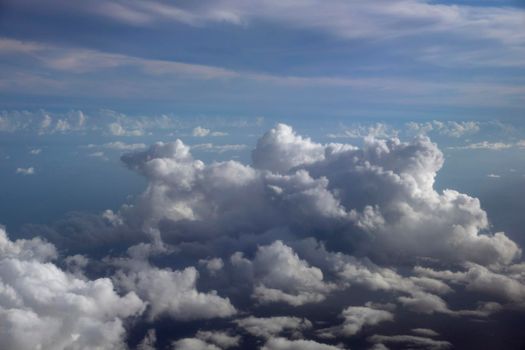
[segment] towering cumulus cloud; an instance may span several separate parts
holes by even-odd
[[[342,144],[319,144],[295,134],[291,127],[280,124],[260,138],[253,153],[253,167],[232,161],[207,165],[192,158],[188,148],[180,141],[168,144],[159,143],[144,152],[123,156],[125,164],[150,178],[150,184],[136,207],[132,209],[133,217],[140,217],[142,222],[157,228],[164,219],[167,239],[197,240],[220,235],[237,235],[244,232],[262,233],[275,228],[286,228],[299,237],[314,235],[331,245],[336,244],[348,253],[365,255],[381,261],[415,260],[421,257],[431,258],[452,262],[472,261],[483,264],[508,263],[520,255],[519,247],[502,233],[485,234],[489,227],[487,216],[477,199],[453,190],[446,190],[439,194],[433,189],[434,179],[443,162],[443,154],[428,138],[421,137],[408,144],[395,139],[381,140],[366,137],[363,148]]]
[[[0,341],[6,349],[78,349],[123,347],[193,349],[323,349],[408,347],[444,349],[454,345],[445,329],[431,329],[444,324],[443,318],[460,324],[465,320],[490,319],[496,312],[521,311],[525,308],[525,265],[519,262],[521,249],[502,232],[493,233],[486,214],[477,199],[453,190],[436,191],[433,183],[444,161],[443,153],[428,138],[420,136],[407,143],[395,138],[364,137],[361,147],[340,143],[321,144],[296,134],[290,126],[279,124],[262,136],[253,152],[251,166],[235,161],[206,163],[193,158],[189,147],[179,140],[171,143],[157,143],[144,150],[126,154],[121,159],[131,169],[148,178],[147,188],[133,203],[122,206],[118,212],[105,211],[107,242],[128,232],[134,237],[126,250],[107,250],[105,259],[94,261],[82,256],[59,258],[54,246],[39,239],[10,241],[2,230],[0,238]],[[90,272],[99,279],[87,279],[82,269]],[[172,333],[166,331],[165,322],[173,322]],[[137,243],[137,232],[142,233],[142,242]],[[476,322],[476,328],[490,323]],[[68,272],[57,266],[69,266]]]

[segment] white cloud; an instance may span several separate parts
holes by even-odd
[[[32,149],[28,152],[32,155],[39,155],[41,153],[42,149],[38,148],[34,149]]]
[[[271,338],[280,335],[284,332],[290,332],[294,335],[300,336],[302,331],[312,328],[312,323],[308,320],[303,318],[284,316],[276,316],[263,318],[259,318],[252,316],[246,318],[235,320],[236,324],[247,332],[255,336],[265,338]]]
[[[222,349],[213,344],[210,344],[200,339],[194,338],[185,338],[177,341],[172,344],[172,349],[175,350],[220,350]]]
[[[409,130],[420,134],[426,134],[434,131],[442,135],[458,138],[463,136],[472,134],[477,133],[480,129],[480,123],[473,121],[440,121],[434,120],[430,122],[421,123],[413,122],[406,123]]]
[[[123,214],[143,219],[155,227],[160,220],[169,220],[175,225],[183,219],[190,225],[199,223],[198,228],[202,235],[220,235],[232,233],[241,228],[261,232],[277,227],[288,227],[294,232],[307,235],[311,232],[340,232],[319,238],[336,241],[343,249],[351,237],[361,237],[351,245],[359,244],[363,253],[376,260],[413,260],[422,257],[460,262],[471,261],[484,264],[498,262],[508,263],[520,255],[520,249],[504,233],[480,234],[490,228],[487,215],[481,208],[479,200],[453,190],[436,191],[433,187],[436,175],[443,163],[443,154],[427,137],[419,137],[410,143],[404,143],[396,138],[384,140],[367,138],[363,148],[342,144],[320,144],[299,136],[288,126],[280,124],[262,137],[253,153],[254,167],[232,161],[207,164],[192,158],[189,148],[180,141],[168,144],[160,143],[143,152],[125,155],[123,159],[128,166],[147,176],[150,182],[148,189],[134,207],[127,208]],[[432,245],[424,244],[430,240],[435,241]]]
[[[199,260],[199,264],[204,265],[208,271],[211,275],[214,275],[224,267],[224,263],[222,259],[220,258],[214,258],[210,259],[203,259]]]
[[[276,127],[265,133],[263,137],[258,140],[257,146],[253,152],[253,160],[255,168],[265,169],[279,173],[285,172],[296,166],[308,164],[324,159],[324,147],[311,141],[311,139],[297,135],[290,126],[283,124],[278,124]]]
[[[17,168],[16,170],[16,174],[27,175],[33,175],[35,174],[35,170],[34,167],[29,167],[27,168]]]
[[[217,145],[210,143],[205,143],[201,144],[191,145],[191,149],[204,151],[211,152],[221,153],[233,151],[241,151],[247,148],[247,145],[241,144],[233,144]]]
[[[193,129],[192,134],[195,137],[204,137],[209,135],[211,130],[198,126]]]
[[[202,126],[198,126],[194,128],[192,132],[192,136],[197,137],[216,136],[224,136],[228,135],[227,133],[218,131],[213,131],[207,128],[201,127]]]
[[[162,269],[155,267],[144,261],[136,260],[123,260],[117,263],[122,269],[117,272],[114,277],[115,282],[122,288],[126,290],[136,292],[141,298],[149,303],[148,314],[151,319],[155,319],[161,315],[166,314],[178,320],[192,320],[207,319],[219,317],[228,317],[233,315],[237,312],[228,298],[222,298],[214,291],[206,293],[197,291],[196,286],[199,272],[192,266],[180,271],[168,268]]]
[[[203,327],[191,338],[180,339],[173,344],[176,349],[225,349],[242,343],[241,335],[246,333],[264,339],[266,349],[334,349],[338,347],[300,339],[311,332],[320,337],[351,337],[379,324],[386,328],[399,308],[428,316],[437,313],[446,316],[482,318],[507,309],[522,309],[525,304],[525,267],[515,262],[522,251],[502,232],[491,234],[489,221],[478,200],[453,190],[439,192],[434,189],[435,178],[443,163],[443,153],[426,137],[421,136],[406,144],[395,137],[380,140],[371,136],[365,138],[362,147],[335,143],[321,144],[296,134],[291,127],[280,124],[262,137],[253,153],[254,166],[228,161],[207,164],[193,158],[190,148],[181,141],[161,143],[122,156],[125,165],[147,178],[148,186],[134,203],[124,205],[118,212],[106,211],[99,217],[105,229],[141,234],[144,241],[128,249],[128,257],[106,257],[101,264],[110,264],[107,270],[116,271],[107,287],[134,293],[149,322],[166,315],[180,322],[218,318],[231,318],[216,325],[233,322],[240,334],[225,329],[209,330]],[[54,247],[37,240],[11,242],[0,244],[0,256],[30,256],[44,266],[56,253]],[[445,348],[449,346],[428,331],[420,330],[409,336],[375,336],[370,338],[376,347],[385,345]],[[338,304],[343,321],[315,327],[305,318],[297,317],[306,304],[326,301]],[[74,254],[63,261],[69,272],[61,272],[72,280],[95,283],[84,278],[82,272],[93,260]],[[340,305],[339,292],[346,289],[351,293],[365,293],[371,302],[364,305]],[[471,308],[449,307],[448,300],[453,293],[476,297]],[[291,313],[275,315],[276,307],[286,307]],[[156,343],[152,335],[142,342],[151,348]],[[256,301],[248,310],[242,309],[251,298]],[[121,326],[118,338],[121,342],[125,333]],[[248,313],[265,309],[268,313]],[[120,321],[129,316],[118,315]]]
[[[197,331],[196,338],[200,339],[209,343],[214,344],[222,349],[226,349],[238,346],[240,342],[241,337],[237,335],[237,336],[232,335],[228,332],[216,331]]]
[[[100,147],[116,150],[123,151],[134,151],[143,149],[147,147],[145,144],[141,143],[128,144],[120,141],[115,141],[117,142],[112,142],[101,145]]]
[[[387,321],[394,321],[394,315],[390,312],[386,310],[381,310],[368,307],[356,306],[351,306],[342,311],[341,316],[344,320],[342,325],[336,326],[318,331],[318,335],[323,338],[336,338],[339,336],[343,336],[350,337],[360,332],[363,327],[368,326],[372,326]]]
[[[511,148],[515,145],[508,143],[499,142],[495,142],[481,141],[483,142],[473,143],[469,144],[465,146],[461,146],[451,147],[453,149],[481,149],[492,150],[497,151]]]
[[[115,122],[108,125],[108,129],[109,133],[115,136],[142,136],[144,133],[144,131],[140,129],[133,129],[131,130],[127,129],[119,123]]]
[[[124,319],[141,313],[144,307],[142,302],[133,292],[121,297],[116,293],[110,280],[106,278],[90,280],[72,275],[64,271],[49,261],[57,255],[53,246],[38,239],[10,241],[4,230],[0,228],[0,324],[0,340],[4,349],[121,349],[125,348],[124,342],[125,331],[123,323]]]
[[[253,296],[259,303],[284,302],[294,306],[299,306],[308,303],[319,302],[325,299],[327,294],[336,288],[335,284],[327,283],[323,280],[323,273],[319,268],[310,266],[306,261],[300,259],[296,253],[289,247],[285,245],[279,240],[270,245],[259,247],[253,262],[245,261],[251,265],[254,281],[254,287]]]
[[[370,337],[369,336],[368,340],[375,343],[387,343],[402,344],[406,346],[429,349],[430,350],[436,350],[447,349],[452,348],[452,344],[447,341],[436,340],[429,338],[419,336],[405,335],[393,335],[389,336],[383,335],[374,335]]]
[[[432,337],[438,337],[439,335],[440,334],[431,329],[425,328],[415,328],[411,330],[414,333],[421,336]]]
[[[454,272],[448,270],[440,271],[433,270],[429,268],[416,267],[415,272],[419,274],[449,281],[456,283],[465,285],[467,290],[483,293],[500,299],[507,302],[512,302],[521,305],[525,305],[525,277],[518,274],[514,275],[506,271],[512,271],[514,267],[520,265],[511,265],[505,268],[501,271],[492,271],[487,267],[476,264],[470,263],[466,265],[466,270]]]
[[[338,346],[334,346],[320,343],[312,340],[290,340],[283,338],[272,338],[267,341],[261,349],[262,350],[342,350],[343,348]]]

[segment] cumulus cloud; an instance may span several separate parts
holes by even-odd
[[[358,333],[365,326],[372,326],[387,321],[393,321],[394,315],[390,312],[386,310],[380,310],[368,307],[352,306],[343,310],[340,316],[344,318],[344,321],[342,325],[319,331],[319,336],[325,338],[335,338],[338,336],[352,336]]]
[[[319,268],[310,266],[306,261],[300,259],[296,253],[289,247],[285,245],[280,241],[276,241],[270,245],[259,247],[253,262],[244,259],[246,265],[250,266],[253,275],[254,285],[253,298],[261,303],[284,302],[296,306],[302,305],[307,303],[323,301],[328,293],[337,287],[333,284],[327,283],[323,281],[323,273]],[[239,264],[238,259],[243,259],[238,255],[233,258],[234,264]]]
[[[213,344],[210,344],[200,339],[196,338],[185,338],[177,341],[172,344],[172,349],[175,350],[220,350],[222,349]]]
[[[303,318],[284,316],[276,316],[264,318],[259,318],[252,316],[246,318],[235,320],[236,324],[247,332],[255,336],[265,338],[271,338],[283,334],[283,332],[290,332],[294,335],[299,336],[302,331],[312,328],[312,324],[308,319]]]
[[[4,349],[124,349],[125,328],[123,323],[124,319],[141,313],[144,307],[143,303],[133,292],[122,296],[117,294],[110,279],[104,278],[89,280],[84,277],[80,278],[62,270],[50,261],[56,257],[55,247],[38,239],[10,241],[4,229],[0,229],[0,323],[0,338]]]
[[[220,258],[213,258],[211,259],[203,259],[199,260],[199,264],[204,265],[210,274],[214,275],[224,267],[224,263],[222,259]]]
[[[234,336],[227,332],[217,331],[198,331],[195,337],[202,340],[216,345],[223,349],[227,349],[229,348],[238,346],[240,342],[240,336]]]
[[[351,338],[360,341],[375,327],[385,329],[396,323],[397,333],[402,331],[403,324],[397,312],[427,319],[436,313],[444,317],[486,318],[509,309],[522,309],[525,304],[525,267],[517,261],[522,250],[502,232],[492,232],[487,215],[477,199],[453,190],[436,191],[433,184],[444,161],[443,154],[428,137],[418,136],[404,143],[395,136],[366,135],[361,146],[337,143],[322,144],[297,134],[290,126],[279,124],[262,136],[252,154],[252,165],[229,160],[207,164],[193,157],[191,147],[178,140],[168,143],[159,142],[147,148],[114,142],[100,148],[131,150],[120,158],[127,167],[145,177],[148,183],[144,192],[117,211],[108,210],[93,218],[75,218],[56,228],[38,231],[73,254],[54,265],[50,261],[58,256],[55,247],[38,239],[11,241],[6,238],[0,241],[0,256],[31,264],[31,269],[53,268],[54,273],[79,286],[73,293],[84,295],[96,283],[117,306],[105,307],[104,301],[89,314],[99,324],[117,322],[107,337],[109,344],[121,344],[126,333],[123,320],[141,314],[140,329],[153,329],[166,320],[179,323],[191,321],[196,326],[189,334],[184,328],[179,338],[166,340],[164,332],[148,333],[140,344],[145,350],[158,344],[172,344],[175,349],[228,349],[254,341],[264,342],[263,349],[337,349],[342,347],[306,340],[311,336],[331,344]],[[405,330],[413,335],[375,335],[368,338],[374,348],[393,346],[444,349],[452,346],[429,329],[414,329],[413,323]],[[17,304],[16,291],[0,292],[0,306]],[[99,254],[108,255],[100,262],[81,249],[93,244]],[[133,304],[124,311],[118,305]],[[36,315],[49,315],[35,309]],[[87,279],[97,274],[100,279]]]
[[[433,189],[435,177],[443,162],[443,154],[428,138],[420,137],[407,144],[396,139],[367,138],[363,148],[342,144],[319,144],[296,134],[291,127],[279,124],[260,139],[253,153],[253,167],[233,161],[215,163],[207,165],[193,158],[188,147],[180,141],[168,144],[158,143],[146,151],[123,156],[123,161],[131,168],[147,176],[150,181],[148,189],[134,208],[129,210],[134,215],[147,216],[150,223],[155,226],[162,220],[170,221],[174,233],[180,225],[195,226],[194,239],[202,235],[234,233],[246,228],[259,233],[275,227],[284,226],[305,235],[322,228],[324,232],[331,230],[340,234],[322,238],[346,248],[348,252],[357,250],[376,259],[412,259],[419,257],[443,259],[448,261],[509,262],[520,254],[519,248],[504,233],[488,234],[480,233],[489,229],[487,215],[481,208],[479,200],[453,190],[446,190],[440,193]],[[434,239],[437,244],[429,245],[424,243]]]
[[[115,263],[122,268],[114,275],[115,283],[122,289],[135,292],[144,300],[148,302],[148,314],[151,320],[165,314],[175,319],[182,320],[191,320],[208,319],[220,317],[228,317],[235,314],[236,310],[228,298],[221,298],[215,290],[207,293],[199,292],[196,287],[197,280],[199,276],[197,270],[193,267],[189,267],[183,270],[162,269],[152,266],[147,262],[136,259],[120,260]]]
[[[339,350],[344,349],[341,347],[324,344],[311,340],[290,340],[283,338],[272,338],[267,341],[261,349],[262,350]]]
[[[414,271],[418,274],[441,279],[464,285],[467,290],[483,293],[497,298],[503,301],[516,303],[521,305],[525,305],[525,276],[519,273],[517,274],[511,272],[521,269],[521,265],[513,265],[493,271],[487,267],[478,264],[468,263],[465,269],[457,271],[443,270],[434,270],[430,268],[416,267]]]

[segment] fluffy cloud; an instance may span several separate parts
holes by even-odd
[[[146,151],[123,156],[123,161],[131,168],[147,176],[150,181],[149,187],[135,207],[129,210],[132,217],[146,217],[148,224],[155,226],[163,219],[171,222],[170,231],[165,235],[180,234],[182,227],[193,230],[192,239],[224,234],[236,234],[240,231],[264,232],[275,227],[288,227],[294,232],[305,235],[321,231],[321,238],[350,252],[357,251],[378,260],[410,260],[421,257],[433,258],[448,261],[472,261],[484,264],[498,262],[508,263],[520,255],[520,250],[504,233],[480,234],[489,228],[488,220],[477,199],[450,189],[438,194],[433,187],[436,174],[443,164],[443,156],[435,144],[425,137],[416,138],[410,143],[403,143],[396,138],[384,140],[367,138],[362,149],[350,145],[338,144],[322,145],[297,135],[289,126],[280,124],[260,138],[253,154],[253,167],[232,161],[206,165],[192,157],[189,148],[180,141],[168,144],[158,143]],[[425,244],[430,240],[435,241],[432,245]]]
[[[198,331],[195,337],[202,340],[217,345],[223,349],[227,349],[233,347],[238,346],[240,341],[240,336],[234,336],[226,332],[216,331]]]
[[[38,239],[10,241],[4,230],[0,228],[0,324],[0,338],[4,349],[125,349],[124,338],[126,332],[123,323],[124,318],[140,314],[144,307],[143,303],[133,292],[120,297],[115,291],[112,282],[106,278],[91,280],[71,274],[62,270],[49,261],[57,256],[53,246]]]
[[[380,310],[368,307],[358,307],[352,306],[345,309],[340,315],[345,319],[342,325],[319,331],[319,336],[326,338],[335,338],[338,336],[352,336],[358,333],[364,326],[371,325],[375,325],[382,322],[394,320],[394,316],[391,312],[384,310]]]
[[[199,331],[194,338],[184,338],[177,341],[172,344],[172,350],[223,350],[238,346],[240,341],[240,336],[233,336],[225,332]]]
[[[172,344],[172,349],[175,350],[222,350],[213,344],[210,344],[200,339],[196,338],[185,338],[177,341]]]
[[[163,314],[167,314],[175,319],[182,320],[190,320],[207,319],[219,317],[228,317],[236,313],[236,310],[228,298],[223,298],[217,295],[216,290],[207,293],[199,292],[196,288],[198,273],[194,267],[188,267],[181,271],[168,268],[162,269],[155,267],[144,261],[137,259],[126,259],[115,262],[121,268],[114,277],[117,284],[123,289],[136,292],[141,298],[149,303],[148,313],[151,320]]]
[[[251,166],[234,161],[206,163],[194,158],[189,147],[179,140],[169,143],[158,143],[144,149],[130,145],[134,152],[123,155],[123,163],[149,180],[146,190],[132,203],[124,205],[118,212],[107,211],[95,218],[76,217],[56,228],[38,231],[72,253],[91,254],[78,246],[95,244],[96,254],[111,254],[100,261],[92,256],[74,255],[54,265],[49,262],[57,256],[55,247],[39,239],[11,241],[5,237],[0,240],[0,253],[2,257],[0,307],[34,311],[37,321],[45,318],[59,327],[35,332],[41,343],[45,337],[57,348],[79,341],[87,349],[98,341],[120,347],[126,334],[122,321],[145,310],[141,325],[152,329],[166,320],[180,322],[217,319],[200,324],[189,334],[185,331],[175,343],[162,332],[148,334],[140,344],[146,349],[171,342],[175,349],[225,349],[255,341],[264,341],[263,349],[337,349],[341,347],[303,339],[313,335],[330,343],[349,338],[362,340],[372,326],[388,327],[401,311],[419,317],[434,315],[480,318],[508,309],[522,309],[525,303],[525,266],[515,262],[522,251],[503,232],[491,233],[488,218],[477,199],[453,190],[435,191],[433,182],[444,161],[442,152],[427,137],[419,136],[405,143],[394,137],[367,136],[361,147],[337,143],[321,144],[296,134],[292,128],[279,123],[258,141]],[[22,293],[26,273],[46,270],[34,280],[45,285],[45,278],[66,279],[53,302],[65,300],[67,313],[96,324],[104,334],[89,340],[80,321],[62,323],[65,315],[40,306]],[[389,345],[443,349],[451,346],[429,330],[414,330],[414,335],[370,336],[375,349]],[[70,293],[91,300],[87,309],[70,311]],[[460,292],[482,298],[462,308]],[[126,149],[128,145],[113,143],[102,147]],[[112,277],[89,280],[83,274],[98,275]],[[128,295],[120,296],[112,286]],[[69,273],[57,268],[65,265]],[[371,301],[359,306],[359,300]],[[447,304],[452,295],[455,303]]]
[[[296,317],[278,316],[263,318],[259,318],[251,316],[246,318],[240,319],[235,321],[236,324],[247,332],[257,337],[268,338],[274,337],[280,335],[284,332],[292,332],[292,335],[300,335],[302,331],[312,328],[312,324],[309,320]]]
[[[320,343],[310,340],[288,340],[284,338],[272,338],[265,343],[261,350],[341,350],[341,347],[333,346]]]
[[[492,271],[488,268],[477,264],[469,263],[464,271],[459,271],[453,272],[448,270],[442,271],[436,271],[429,268],[416,267],[415,272],[421,275],[430,276],[434,278],[438,278],[456,283],[465,285],[467,290],[483,293],[497,298],[506,302],[510,302],[525,305],[525,277],[519,274],[512,274],[511,271],[519,269],[521,265],[510,266],[502,269],[504,271]]]
[[[235,264],[240,264],[240,259],[244,260],[245,265],[251,267],[255,286],[252,296],[260,303],[283,302],[296,306],[302,305],[307,303],[323,301],[330,291],[337,287],[333,284],[327,283],[323,281],[323,273],[319,268],[310,266],[306,261],[300,259],[296,253],[289,247],[285,245],[280,241],[276,241],[270,245],[259,247],[253,262],[249,261],[236,254],[231,261]]]

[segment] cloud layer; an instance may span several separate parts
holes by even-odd
[[[149,147],[106,144],[130,152],[121,157],[125,165],[148,179],[147,189],[133,202],[122,206],[117,212],[105,211],[99,219],[76,218],[76,237],[85,243],[80,248],[58,228],[47,237],[73,253],[90,252],[89,245],[98,248],[98,257],[58,254],[54,245],[38,238],[10,241],[4,231],[0,231],[0,316],[8,327],[0,329],[0,339],[7,349],[29,348],[58,349],[123,348],[136,346],[145,350],[169,345],[175,349],[231,349],[247,347],[266,349],[333,349],[400,346],[435,349],[449,349],[453,343],[432,328],[432,317],[444,317],[453,320],[491,319],[495,313],[522,312],[525,305],[525,269],[520,261],[521,249],[502,232],[493,232],[479,200],[453,190],[436,191],[434,181],[444,161],[443,153],[425,136],[417,136],[408,143],[388,135],[365,136],[361,147],[338,143],[321,144],[297,134],[289,125],[279,124],[259,138],[249,166],[234,160],[207,164],[194,158],[189,147],[179,140],[169,143],[157,143]],[[177,335],[162,332],[164,321],[175,325],[190,324]],[[406,322],[407,318],[425,318],[431,325],[416,327]]]

